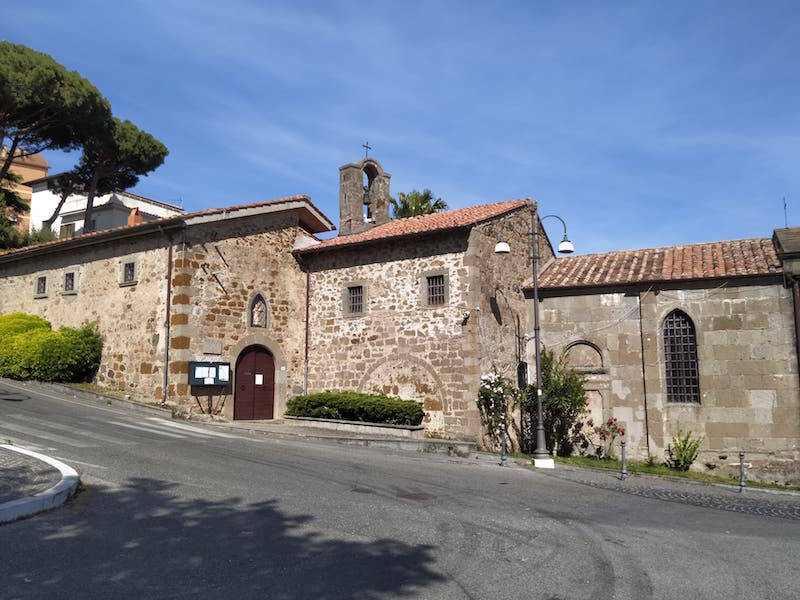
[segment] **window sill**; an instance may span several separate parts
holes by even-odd
[[[61,294],[63,296],[73,296],[77,295],[77,290],[72,290],[70,291],[62,291]]]
[[[137,279],[133,281],[127,282],[119,282],[119,287],[129,287],[136,286],[138,283]]]
[[[367,312],[362,312],[358,313],[344,313],[341,318],[350,319],[354,319],[361,318],[367,316]]]
[[[40,299],[47,298],[48,296],[48,294],[46,293],[44,294],[36,294],[34,295],[34,299]]]

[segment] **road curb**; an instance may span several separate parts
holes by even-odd
[[[40,493],[0,504],[0,523],[5,523],[26,517],[61,506],[75,493],[80,482],[79,474],[70,466],[54,458],[23,448],[7,444],[0,444],[0,448],[20,453],[42,461],[60,471],[61,479],[56,485]]]

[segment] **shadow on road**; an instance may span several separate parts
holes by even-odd
[[[284,514],[274,501],[244,505],[236,497],[219,502],[186,499],[175,495],[174,484],[152,479],[133,479],[120,489],[97,487],[87,489],[61,510],[2,528],[3,543],[0,547],[0,579],[3,583],[2,597],[85,597],[146,598],[167,597],[354,598],[426,595],[424,589],[444,579],[430,568],[434,563],[431,546],[409,545],[391,540],[342,540],[313,530],[311,516]]]

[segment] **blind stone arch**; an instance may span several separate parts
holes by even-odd
[[[696,330],[693,322],[687,314],[679,309],[675,309],[666,316],[663,325],[663,338],[666,372],[666,381],[667,402],[682,403],[700,403],[699,376],[699,368],[697,354]]]
[[[568,364],[572,367],[579,371],[602,373],[604,369],[602,353],[599,347],[595,344],[587,340],[578,340],[570,343],[565,350]]]

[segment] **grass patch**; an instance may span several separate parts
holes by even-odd
[[[727,477],[691,471],[678,471],[664,464],[651,464],[635,461],[628,461],[627,468],[629,474],[647,474],[666,477],[673,477],[709,483],[718,483],[739,486],[738,477]],[[569,457],[555,457],[556,462],[589,468],[613,470],[619,472],[621,468],[621,461],[607,458],[600,459],[583,456],[571,456]],[[747,487],[795,491],[800,491],[800,486],[775,483],[763,483],[747,479]]]
[[[685,479],[707,483],[715,483],[738,486],[738,478],[721,476],[691,471],[677,471],[664,464],[651,464],[635,461],[628,461],[627,468],[629,474],[646,474],[658,476]],[[585,468],[602,469],[617,472],[621,472],[621,461],[607,458],[600,459],[584,456],[557,457],[553,457],[556,462]],[[747,479],[747,487],[754,488],[769,489],[800,492],[800,486],[775,483],[764,483]],[[527,459],[531,459],[533,455],[519,452],[509,453],[509,457]]]

